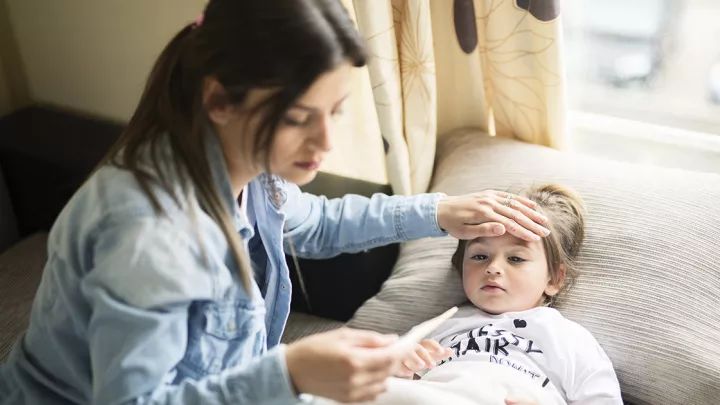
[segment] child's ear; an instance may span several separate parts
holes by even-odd
[[[566,266],[561,264],[557,270],[557,276],[555,281],[552,276],[548,276],[548,283],[544,291],[546,295],[551,297],[556,295],[561,290],[565,280],[566,274]]]

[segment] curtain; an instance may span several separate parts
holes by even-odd
[[[561,149],[566,144],[566,126],[565,83],[562,59],[562,31],[560,19],[560,0],[343,0],[362,35],[366,38],[371,56],[367,71],[372,98],[364,91],[364,100],[354,100],[356,104],[374,105],[376,125],[382,140],[387,178],[396,194],[408,195],[427,191],[432,173],[437,137],[462,127],[479,127],[490,134]],[[361,110],[364,117],[368,116],[366,108]]]

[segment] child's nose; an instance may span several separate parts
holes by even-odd
[[[490,263],[486,269],[486,273],[489,274],[498,275],[502,274],[503,270],[501,265],[494,261]]]

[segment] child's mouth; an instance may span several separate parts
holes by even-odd
[[[487,286],[484,286],[480,289],[486,292],[495,293],[503,292],[505,290],[498,286],[485,285]]]

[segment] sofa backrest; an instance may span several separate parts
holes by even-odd
[[[31,106],[0,119],[0,165],[5,177],[5,185],[13,207],[19,236],[24,237],[36,232],[49,230],[59,213],[77,189],[82,184],[122,132],[123,125],[54,108]]]

